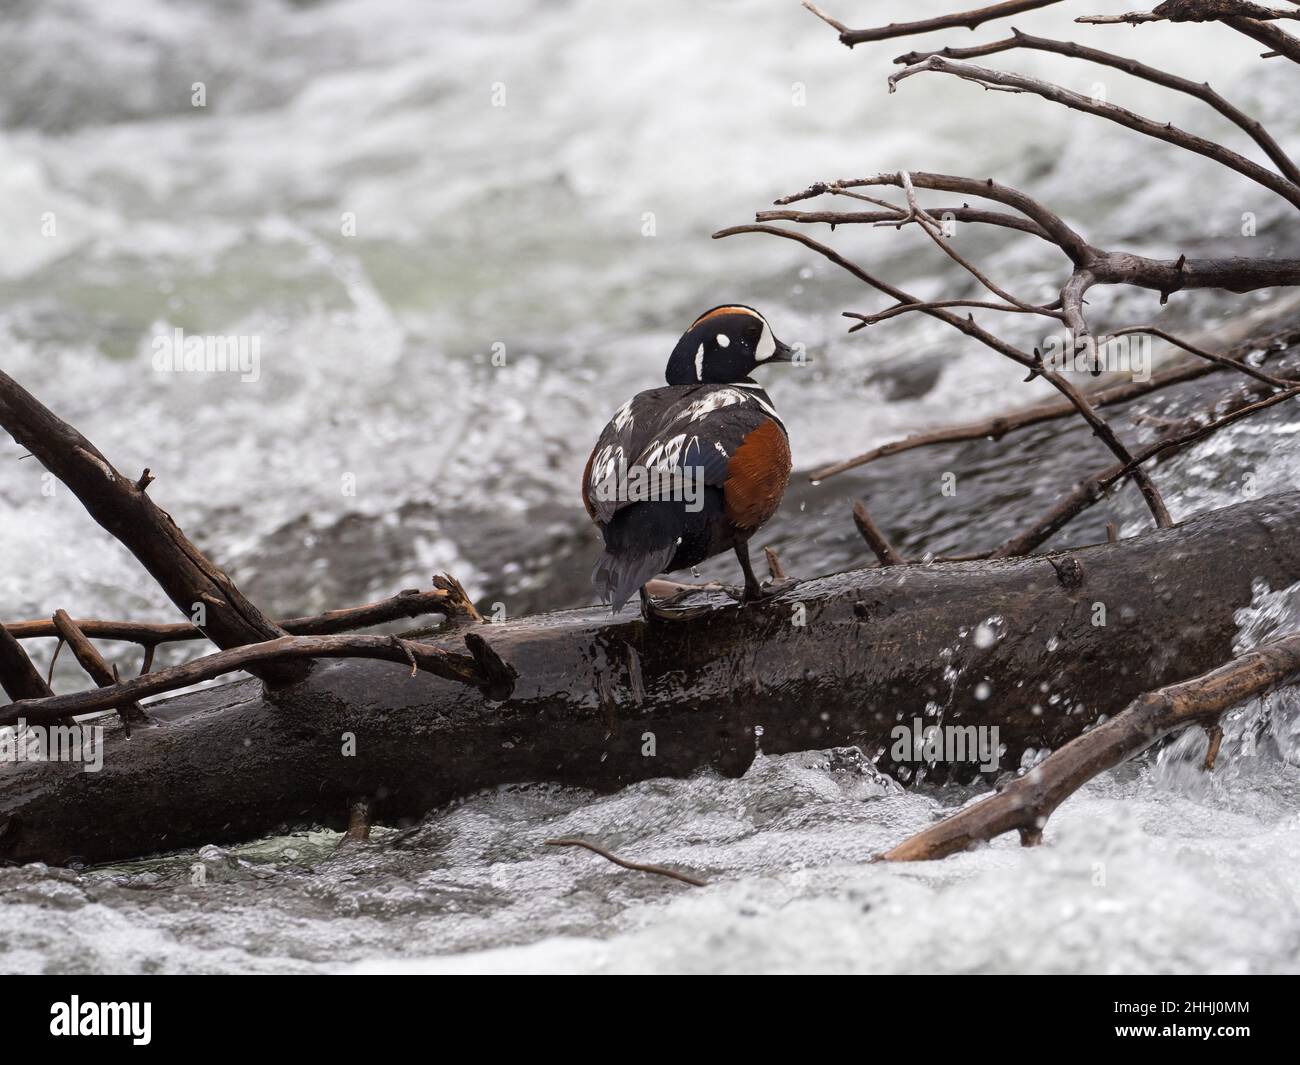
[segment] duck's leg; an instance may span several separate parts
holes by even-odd
[[[748,540],[742,540],[735,545],[734,550],[743,572],[745,581],[742,601],[747,602],[754,601],[763,598],[763,590],[753,571],[749,555]]]
[[[754,573],[749,555],[748,539],[735,544],[734,550],[745,577],[745,585],[741,598],[742,603],[761,601],[776,595],[797,583],[793,578],[772,581],[766,586],[761,585]]]

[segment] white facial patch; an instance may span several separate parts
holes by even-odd
[[[695,356],[695,365],[697,380],[702,382],[704,357],[704,345],[702,341]]]
[[[776,342],[767,322],[763,319],[763,326],[755,353],[755,362],[762,362],[773,355],[776,349]]]
[[[720,347],[725,348],[729,347],[730,343],[730,337],[726,334],[718,334],[716,338],[717,343]]]

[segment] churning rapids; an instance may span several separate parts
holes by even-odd
[[[583,602],[595,544],[576,497],[580,470],[599,427],[624,397],[658,382],[671,341],[697,311],[730,299],[761,306],[787,342],[804,342],[815,363],[765,375],[803,470],[917,429],[976,417],[1045,395],[988,351],[913,315],[847,337],[840,312],[884,305],[801,247],[759,235],[711,242],[709,234],[814,181],[904,167],[991,176],[1033,191],[1100,242],[1152,253],[1300,254],[1284,204],[1208,163],[1038,100],[919,77],[886,95],[889,60],[913,41],[847,50],[793,0],[443,3],[257,0],[19,0],[0,19],[0,364],[127,470],[153,468],[152,495],[270,611],[286,616],[376,599],[447,570],[510,614]],[[608,796],[539,785],[481,793],[359,846],[317,830],[99,869],[0,868],[0,971],[1279,971],[1300,967],[1300,695],[1287,690],[1234,712],[1217,771],[1198,772],[1204,736],[1191,734],[1085,788],[1054,816],[1044,848],[1020,850],[1013,837],[940,863],[884,868],[865,859],[977,794],[971,787],[901,789],[850,749],[759,758],[743,777],[651,781]],[[1041,461],[993,444],[948,453],[972,490],[940,500],[935,477],[891,477],[887,461],[859,477],[796,489],[766,535],[795,573],[821,573],[865,560],[846,512],[850,494],[880,492],[876,515],[908,551],[970,550],[996,542],[1080,474],[1109,460],[1086,433],[1058,426],[1021,437]],[[127,556],[8,442],[0,445],[0,615],[171,618],[174,611]],[[1219,29],[1167,26],[1094,41],[1213,84],[1300,149],[1291,70],[1255,61],[1257,45]],[[1236,500],[1297,484],[1299,422],[1290,411],[1228,432],[1158,468],[1176,518]],[[1148,86],[1063,60],[1026,55],[991,64],[1040,74],[1248,149],[1216,115]],[[1205,332],[1266,308],[1269,298],[1095,292],[1093,320]],[[959,295],[945,259],[907,231],[817,233],[922,296]],[[260,338],[258,379],[155,371],[153,338],[176,331]],[[1063,264],[1033,239],[1002,236],[969,243],[992,274],[1025,298],[1047,297]],[[703,890],[618,869],[587,853],[543,847],[543,839],[577,835],[709,878]],[[1262,588],[1239,616],[1241,647],[1300,625],[1300,590]],[[1066,536],[1094,540],[1108,517],[1133,536],[1147,521],[1129,488]],[[873,3],[872,23],[939,13],[949,3]],[[1064,36],[1072,27],[1049,9],[1017,20],[1022,29]],[[1030,345],[1032,322],[990,322]],[[63,656],[55,688],[84,683]],[[999,25],[957,39],[992,40]],[[1260,235],[1239,236],[1247,212]]]

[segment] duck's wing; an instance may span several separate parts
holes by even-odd
[[[664,429],[701,386],[668,386],[639,393],[620,407],[602,432],[587,462],[582,481],[582,494],[584,505],[595,523],[606,524],[629,500],[623,498],[623,479],[633,466],[645,464],[645,458],[664,438]]]
[[[640,393],[621,408],[606,427],[588,461],[583,480],[583,501],[594,521],[605,525],[628,502],[622,481],[634,467],[662,474],[678,471],[726,492],[729,512],[734,509],[742,527],[756,527],[769,516],[788,479],[791,461],[784,427],[763,390],[752,384],[708,385],[671,386]]]

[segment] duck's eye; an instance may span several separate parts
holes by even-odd
[[[716,341],[719,347],[726,348],[730,345],[730,339],[728,335],[724,333],[719,333],[716,338]]]

